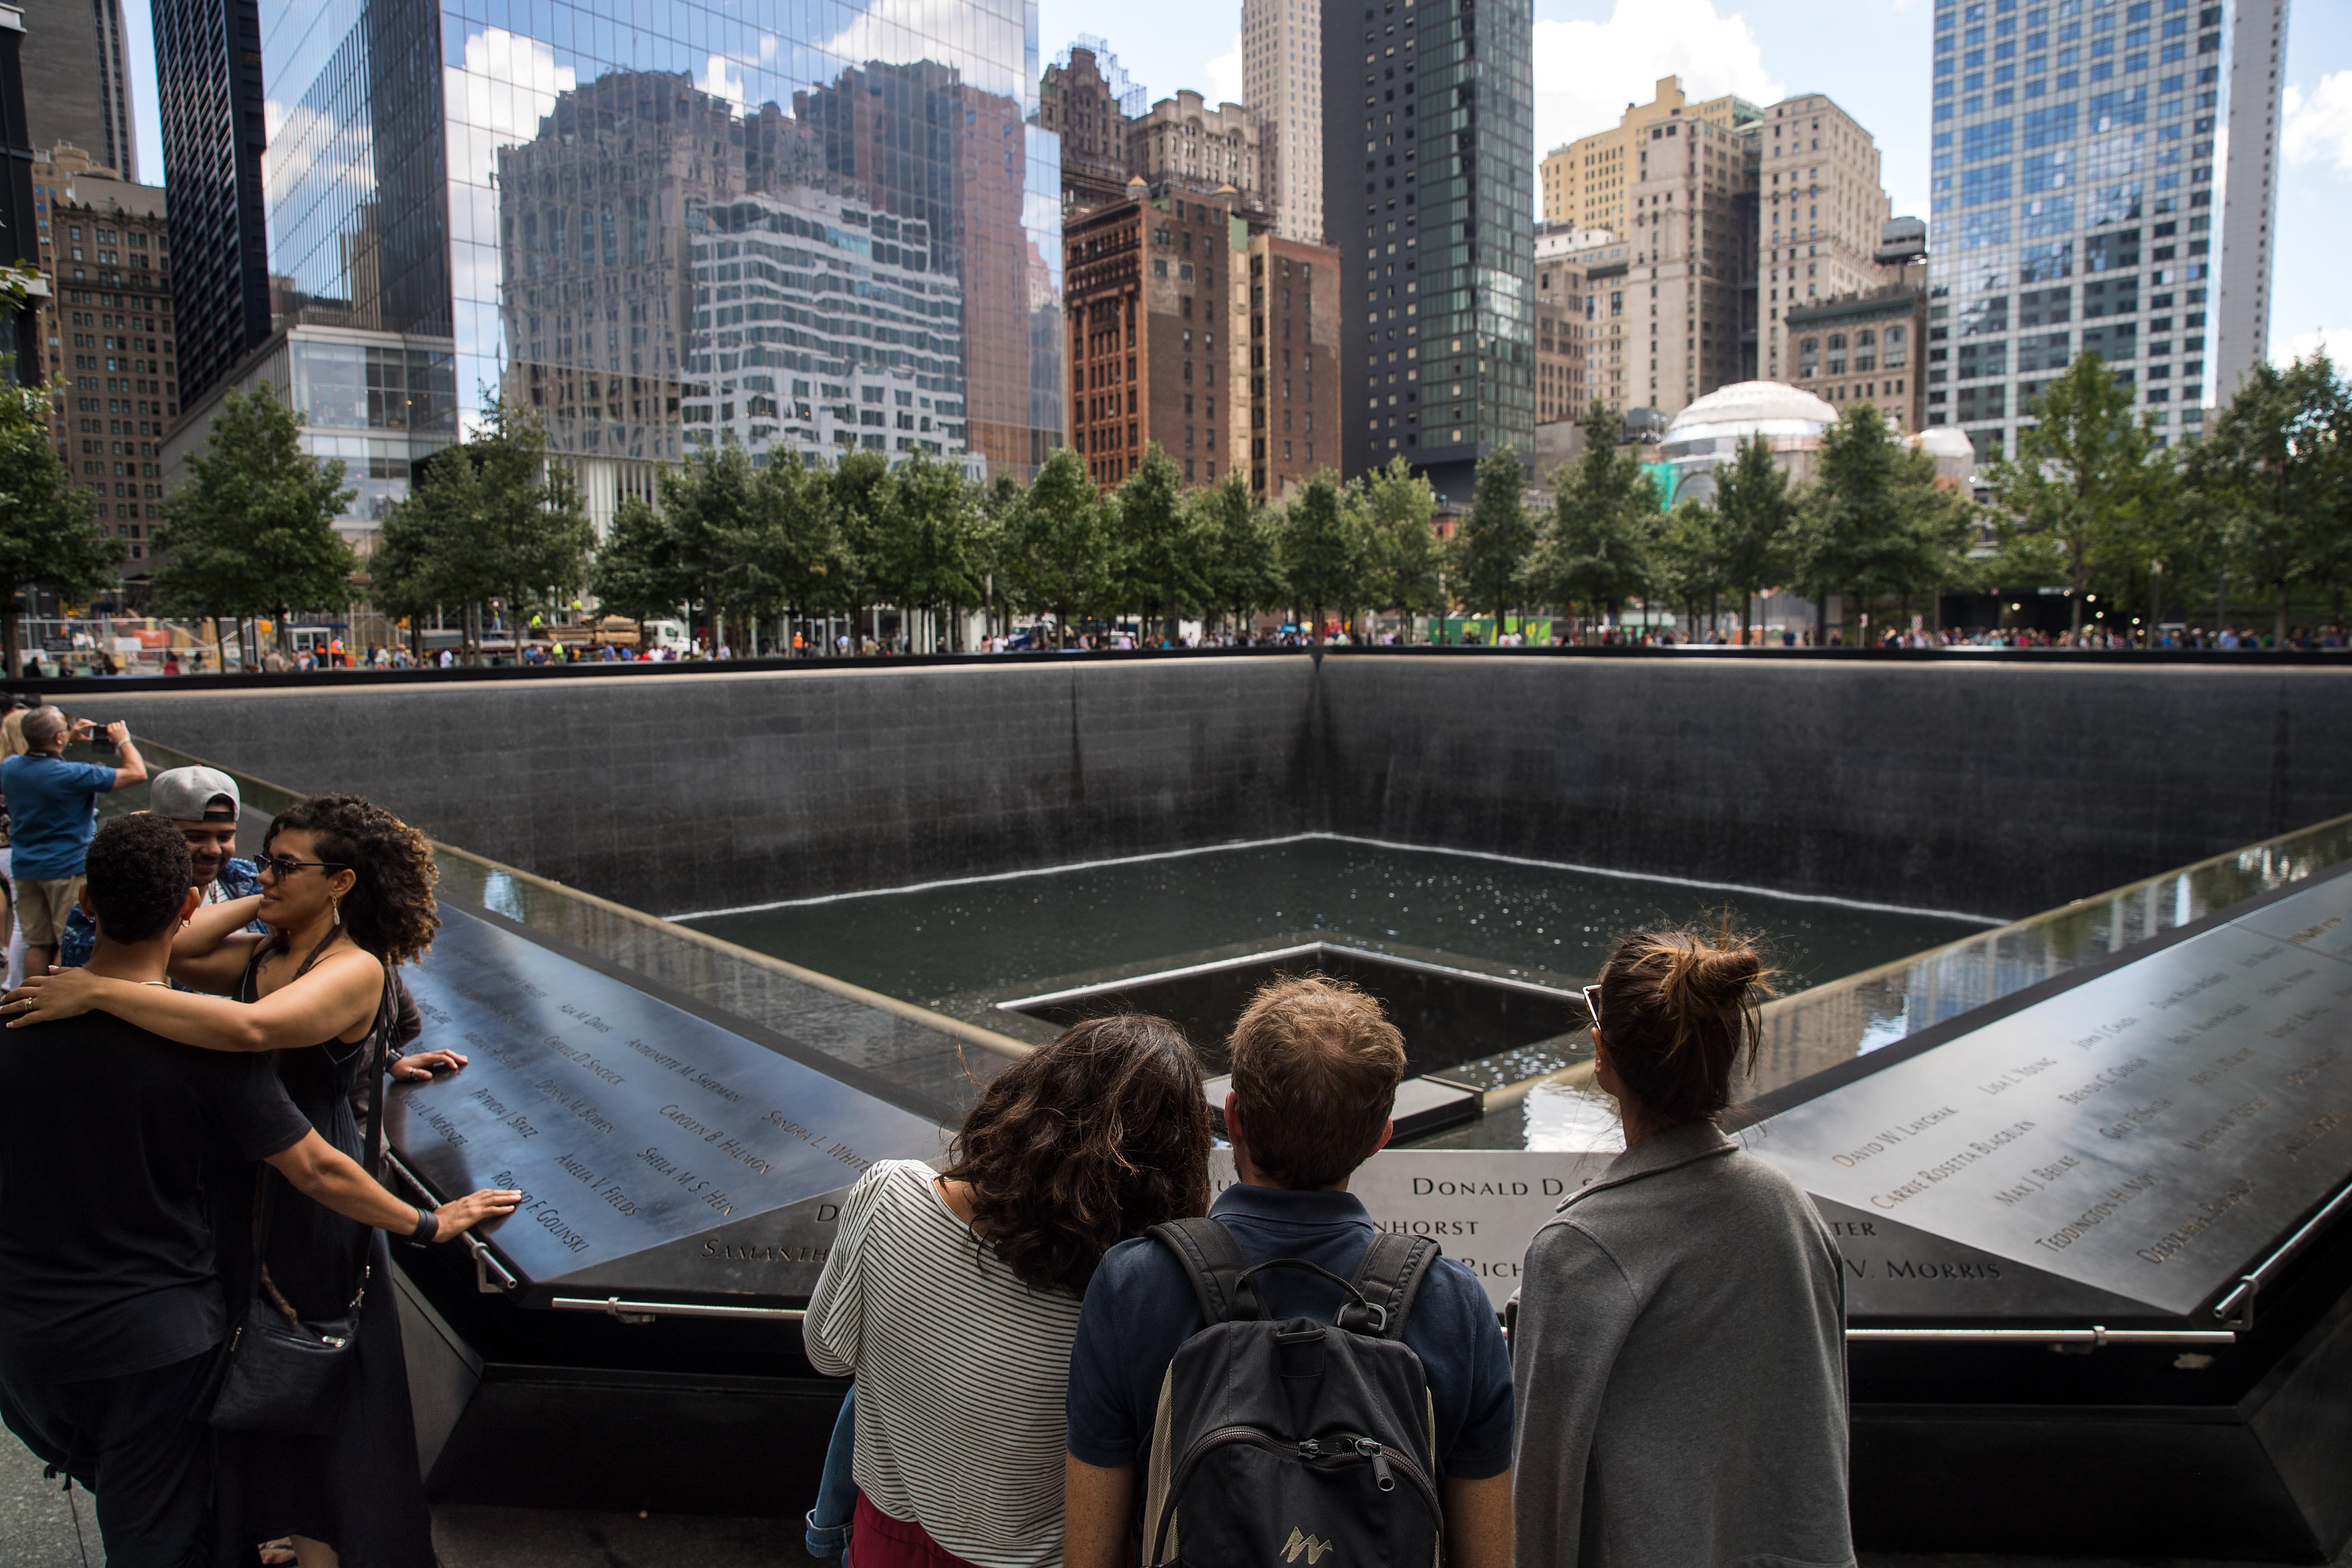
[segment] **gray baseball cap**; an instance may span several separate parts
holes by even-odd
[[[242,800],[235,782],[222,771],[204,766],[190,766],[164,771],[150,781],[149,808],[155,814],[176,821],[237,821]]]

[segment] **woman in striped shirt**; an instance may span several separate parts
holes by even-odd
[[[1158,1222],[1205,1213],[1211,1130],[1197,1058],[1179,1029],[1164,1020],[1128,1014],[1084,1022],[993,1079],[969,1116],[943,1175],[915,1161],[881,1162],[853,1186],[803,1324],[808,1358],[823,1373],[857,1377],[854,1471],[859,1489],[846,1568],[1057,1568],[1062,1557],[1065,1399],[1069,1357],[1086,1287],[1105,1251]]]

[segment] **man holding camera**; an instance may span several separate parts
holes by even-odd
[[[22,722],[28,751],[0,763],[0,796],[6,800],[18,921],[27,944],[27,973],[47,973],[56,960],[68,911],[80,900],[87,850],[96,832],[96,796],[115,789],[146,782],[146,766],[120,721],[107,725],[104,732],[118,752],[119,766],[65,762],[61,752],[68,738],[91,740],[94,727],[89,721],[69,721],[58,709],[46,705],[31,711]]]

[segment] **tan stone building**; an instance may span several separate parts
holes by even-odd
[[[1286,239],[1320,245],[1325,237],[1323,224],[1320,0],[1243,0],[1244,100],[1260,127],[1261,192],[1272,213],[1276,235]]]
[[[37,339],[47,360],[41,371],[58,386],[53,435],[71,474],[94,495],[97,524],[123,542],[131,561],[144,560],[161,511],[163,439],[179,416],[176,342],[172,309],[170,252],[164,190],[127,182],[67,142],[33,161],[32,180],[40,231],[40,266],[52,292],[37,308]]]
[[[1755,129],[1760,168],[1759,196],[1761,321],[1756,373],[1764,380],[1795,381],[1785,317],[1790,309],[1873,290],[1901,279],[1902,272],[1881,266],[1874,258],[1891,208],[1882,183],[1880,153],[1871,134],[1825,95],[1806,93],[1772,105]]]
[[[1244,106],[1229,102],[1211,108],[1199,92],[1186,89],[1154,103],[1147,114],[1129,122],[1128,129],[1128,174],[1143,178],[1151,187],[1180,187],[1201,195],[1214,195],[1228,188],[1238,195],[1240,207],[1264,206],[1258,124]]]
[[[1841,411],[1857,400],[1876,403],[1895,428],[1907,434],[1921,429],[1924,420],[1922,362],[1926,331],[1927,295],[1924,286],[1916,281],[1893,283],[1830,300],[1790,306],[1781,321],[1792,355],[1789,384],[1826,401]]]
[[[1543,219],[1549,224],[1625,233],[1632,215],[1632,188],[1639,177],[1637,154],[1644,133],[1654,125],[1670,119],[1696,120],[1730,132],[1755,121],[1762,112],[1753,104],[1731,95],[1689,103],[1676,76],[1658,79],[1651,103],[1627,106],[1619,124],[1559,147],[1540,162],[1539,172]]]
[[[1630,284],[1632,245],[1606,233],[1587,233],[1585,245],[1547,258],[1538,240],[1538,275],[1548,261],[1574,268],[1580,276],[1584,305],[1584,327],[1579,341],[1583,361],[1580,406],[1597,398],[1621,416],[1627,408],[1628,323],[1644,318],[1635,307]]]
[[[1536,421],[1538,426],[1579,419],[1592,395],[1586,379],[1587,285],[1583,268],[1567,256],[1544,257],[1539,240],[1536,269]]]
[[[1114,55],[1084,41],[1074,45],[1042,75],[1039,95],[1039,125],[1060,135],[1064,206],[1095,206],[1124,200],[1128,167],[1129,122],[1142,110],[1144,89],[1130,83]]]
[[[1339,462],[1338,254],[1271,234],[1263,216],[1236,216],[1234,195],[1204,197],[1178,186],[1148,187],[1139,176],[1119,204],[1066,216],[1065,307],[1070,331],[1069,437],[1097,484],[1108,489],[1124,480],[1155,440],[1179,464],[1187,485],[1213,483],[1244,472],[1261,500],[1279,500],[1295,483]]]
[[[1622,236],[1630,247],[1622,384],[1624,407],[1648,407],[1670,415],[1720,386],[1751,377],[1744,340],[1755,326],[1749,316],[1756,269],[1757,156],[1752,138],[1740,129],[1671,113],[1637,133],[1628,199],[1632,216]]]

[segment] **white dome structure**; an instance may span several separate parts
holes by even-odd
[[[1935,460],[1937,479],[1956,485],[1966,484],[1973,476],[1977,468],[1974,442],[1964,431],[1948,426],[1927,427],[1907,437],[1907,444],[1928,454]]]
[[[1709,500],[1715,493],[1713,473],[1717,465],[1731,461],[1741,440],[1760,437],[1768,442],[1794,481],[1805,479],[1826,430],[1837,422],[1838,411],[1825,400],[1783,383],[1752,381],[1726,385],[1693,402],[1673,417],[1660,452],[1673,475],[1670,506],[1685,500]]]

